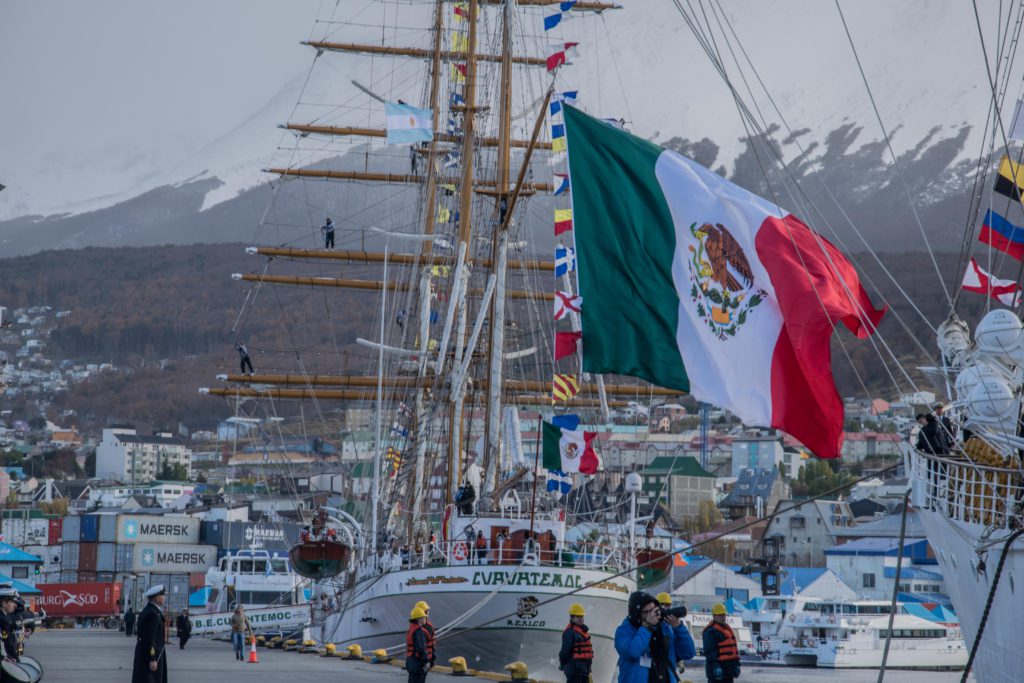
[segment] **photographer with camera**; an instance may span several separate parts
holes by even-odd
[[[696,654],[693,640],[682,620],[686,613],[684,606],[663,612],[655,597],[645,592],[638,591],[631,594],[628,606],[628,615],[615,631],[615,647],[619,657],[619,683],[678,683],[679,678],[676,669],[679,662],[693,658]]]

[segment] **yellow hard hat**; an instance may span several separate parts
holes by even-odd
[[[671,605],[672,601],[671,596],[666,592],[659,592],[656,597],[658,603],[662,605]]]
[[[414,607],[421,609],[425,612],[430,610],[429,604],[421,600],[416,603]]]
[[[725,605],[722,603],[717,603],[713,605],[711,611],[712,615],[726,615],[727,611]]]
[[[583,606],[579,603],[574,603],[570,605],[568,612],[570,616],[578,616],[580,617],[585,616],[585,610]]]
[[[414,607],[410,614],[410,620],[414,620],[427,617],[425,612],[422,608],[418,607]]]

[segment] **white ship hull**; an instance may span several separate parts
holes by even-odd
[[[611,572],[554,566],[466,565],[398,570],[359,581],[352,590],[353,601],[342,614],[327,616],[321,640],[337,644],[339,650],[350,644],[360,644],[363,649],[392,648],[403,658],[409,611],[418,600],[426,600],[431,606],[430,618],[438,633],[437,658],[441,665],[456,656],[465,657],[470,668],[501,673],[507,663],[520,660],[527,664],[531,678],[557,681],[565,677],[558,669],[559,636],[568,623],[567,609],[575,601],[585,606],[595,654],[593,677],[595,683],[610,683],[615,665],[613,633],[626,614],[629,594],[637,588],[633,579],[612,576]],[[570,596],[566,592],[590,584],[594,585]],[[566,596],[547,604],[536,604],[560,596]]]
[[[968,651],[975,640],[1002,547],[1001,543],[993,547],[988,554],[986,571],[978,573],[975,544],[982,536],[985,526],[978,524],[950,519],[938,512],[921,507],[918,512],[945,578],[945,583],[957,614]],[[1020,642],[1020,631],[1024,601],[1024,541],[1018,541],[1008,554],[973,668],[974,675],[978,683],[1019,683],[1024,675],[1024,649]]]
[[[840,644],[828,643],[812,647],[783,646],[780,651],[783,661],[790,666],[815,666],[823,668],[880,668],[882,661],[884,642],[866,642],[862,645],[850,641]],[[930,640],[892,640],[887,661],[887,669],[962,670],[966,664],[968,653],[962,640],[949,638]]]

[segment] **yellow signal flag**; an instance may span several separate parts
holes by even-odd
[[[451,217],[451,212],[449,208],[439,204],[437,212],[437,223],[441,224],[445,224],[449,222]]]
[[[552,402],[561,401],[566,401],[573,397],[579,393],[579,383],[575,376],[564,374],[556,374],[553,376],[552,389]]]
[[[454,63],[451,66],[451,80],[456,83],[464,83],[466,79],[466,64]]]
[[[438,277],[447,277],[449,274],[451,269],[450,266],[441,265],[437,265],[431,267],[431,275]]]
[[[1018,164],[1011,161],[1008,157],[1004,155],[1001,161],[998,174],[994,188],[995,192],[1019,201],[1023,201],[1022,196],[1024,193],[1024,169]]]
[[[468,52],[469,48],[469,38],[467,33],[460,31],[452,31],[451,40],[452,51],[459,52]]]
[[[552,139],[552,152],[561,152],[567,149],[566,137],[564,135],[560,137],[556,137]]]

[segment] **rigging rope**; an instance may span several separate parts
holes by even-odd
[[[910,499],[910,489],[904,492],[899,539],[897,550],[897,559],[894,582],[890,606],[888,625],[883,653],[877,683],[883,683],[887,665],[891,642],[893,635],[893,628],[897,605],[897,600],[900,586],[908,512]]]
[[[899,160],[892,146],[889,134],[883,122],[848,26],[840,5],[839,0],[835,0],[835,4],[859,71],[866,89],[873,109],[892,159],[895,174],[905,193],[923,242],[929,255],[946,297],[948,303],[953,304],[950,294],[926,234],[914,201],[900,168]]]

